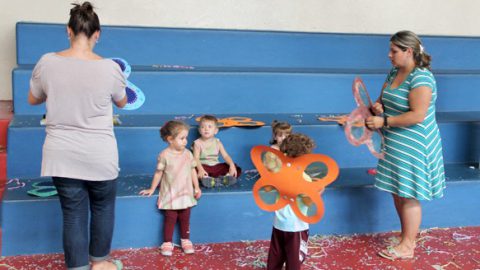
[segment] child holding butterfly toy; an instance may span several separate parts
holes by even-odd
[[[191,208],[197,204],[197,200],[201,195],[195,167],[196,163],[191,152],[186,148],[189,126],[181,121],[168,121],[160,130],[161,138],[168,143],[168,147],[159,154],[157,166],[150,188],[140,191],[141,195],[151,196],[155,191],[160,183],[160,190],[158,200],[158,208],[164,210],[164,241],[160,248],[163,256],[171,256],[174,248],[172,242],[173,234],[175,225],[178,218],[180,224],[181,242],[181,246],[185,254],[193,254],[194,250],[193,245],[189,238],[190,231],[189,226]]]
[[[287,205],[280,209],[275,211],[275,215],[267,263],[267,270],[282,269],[285,262],[288,270],[300,269],[307,255],[307,246],[309,227],[308,223],[298,218],[288,203]],[[274,138],[275,142],[271,148],[277,148],[288,157],[296,158],[306,154],[310,154],[315,146],[314,141],[306,135],[300,134],[290,134],[291,130],[291,126],[287,123],[280,123],[274,122],[272,125]],[[266,152],[263,161],[265,166],[269,171],[274,172],[280,171],[282,165],[280,159],[270,152]],[[312,202],[310,198],[306,196],[299,196],[297,203],[301,212],[306,216],[309,207]],[[273,187],[265,186],[264,191],[272,193],[276,191]],[[310,176],[303,172],[303,177],[305,181],[312,182]],[[279,196],[277,193],[277,200]]]
[[[197,162],[198,176],[201,180],[202,185],[209,188],[222,185],[229,186],[235,184],[241,173],[241,168],[236,165],[228,154],[220,140],[214,136],[218,133],[218,120],[215,116],[209,115],[205,115],[199,118],[199,132],[201,136],[200,138],[194,141],[193,148],[194,156]],[[219,153],[225,161],[224,163],[219,163]]]

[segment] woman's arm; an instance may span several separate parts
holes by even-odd
[[[28,99],[28,103],[31,105],[38,105],[44,103],[46,101],[46,97],[44,98],[38,98],[33,95],[31,90],[29,90]]]
[[[119,108],[123,108],[127,103],[127,95],[125,95],[124,98],[118,101],[113,100],[115,101],[113,101],[115,105]]]
[[[409,126],[423,122],[426,116],[431,101],[432,95],[432,91],[430,87],[425,86],[421,86],[411,90],[409,97],[410,111],[397,116],[391,117],[388,118],[388,125],[394,127],[398,127]]]
[[[431,101],[432,95],[432,91],[430,87],[424,86],[420,86],[411,90],[409,96],[409,101],[410,109],[408,112],[401,114],[397,116],[388,117],[388,126],[395,127],[402,127],[414,125],[423,122],[426,116],[427,111]],[[366,122],[369,128],[377,129],[384,126],[384,118],[382,117],[373,116],[368,118]]]

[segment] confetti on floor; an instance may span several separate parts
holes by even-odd
[[[307,270],[330,269],[362,269],[383,270],[410,269],[453,270],[457,269],[468,270],[480,270],[480,227],[467,227],[463,228],[433,229],[423,230],[419,236],[414,260],[390,261],[377,256],[377,252],[391,243],[398,241],[394,232],[377,234],[338,236],[330,236],[314,235],[309,238],[309,255],[302,269]],[[149,248],[117,250],[113,252],[113,257],[123,260],[126,270],[157,269],[185,270],[192,269],[212,270],[253,269],[264,269],[266,265],[269,241],[244,241],[228,243],[204,244],[195,245],[196,253],[192,255],[184,255],[177,246],[172,257],[163,257],[157,248]],[[62,254],[3,257],[0,260],[0,270],[19,270],[64,269]]]

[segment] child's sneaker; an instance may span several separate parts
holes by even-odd
[[[225,186],[230,186],[236,183],[237,182],[237,178],[234,177],[229,175],[224,175],[226,176],[220,177],[221,183]]]
[[[164,256],[172,256],[174,247],[172,243],[173,242],[165,242],[160,246],[161,254]]]
[[[209,188],[215,187],[217,182],[215,178],[207,176],[208,177],[202,177],[200,181],[203,186]]]
[[[185,254],[193,254],[194,252],[194,250],[192,242],[188,239],[181,239],[181,246]]]

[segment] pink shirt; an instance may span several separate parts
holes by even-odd
[[[157,170],[163,171],[162,178],[160,184],[160,189],[158,201],[158,208],[171,210],[178,209],[185,209],[193,206],[197,204],[194,194],[192,171],[196,165],[195,159],[190,151],[186,149],[181,153],[176,153],[167,148],[160,153],[158,157]]]

